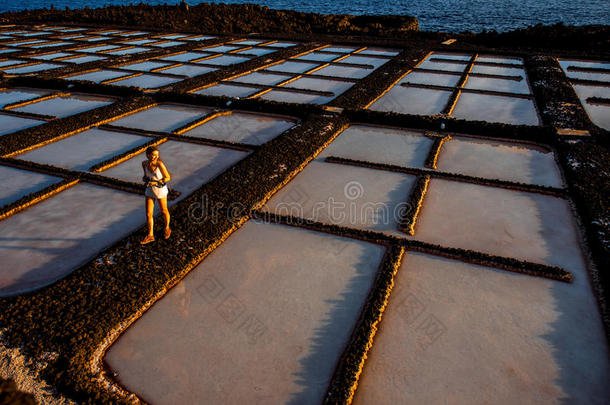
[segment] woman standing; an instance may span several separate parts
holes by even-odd
[[[154,207],[154,200],[157,200],[165,219],[165,224],[164,239],[168,239],[171,235],[170,222],[170,216],[167,205],[168,186],[165,184],[171,180],[171,176],[160,157],[159,149],[151,146],[146,149],[146,154],[147,160],[142,162],[142,166],[144,171],[144,181],[147,185],[145,193],[146,199],[146,212],[148,228],[148,234],[141,242],[141,244],[146,244],[154,241],[153,225],[154,225],[153,215]]]

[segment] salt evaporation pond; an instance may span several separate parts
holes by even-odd
[[[286,61],[279,64],[274,65],[266,68],[266,70],[271,71],[283,72],[290,73],[304,73],[313,69],[319,66],[318,64],[311,63],[288,61]]]
[[[126,76],[131,74],[125,71],[105,70],[98,70],[96,71],[90,72],[82,74],[78,74],[65,77],[65,79],[70,80],[78,80],[91,81],[96,83],[100,83],[104,81]]]
[[[400,83],[426,84],[424,85],[438,86],[455,87],[459,81],[461,77],[460,75],[454,74],[434,73],[417,71],[413,71],[406,76]]]
[[[198,94],[216,96],[241,97],[247,97],[256,93],[260,91],[259,88],[244,86],[240,86],[223,83],[220,83],[215,85],[204,88],[193,92],[193,93]]]
[[[261,145],[274,138],[296,125],[296,121],[292,119],[238,112],[233,112],[228,115],[221,115],[182,134],[189,136],[255,145]]]
[[[580,246],[580,237],[568,201],[552,196],[459,182],[432,179],[429,186],[418,221],[415,238],[443,246],[466,249],[560,267],[570,271],[585,274],[585,262]]]
[[[471,120],[503,123],[517,125],[540,125],[540,120],[538,116],[533,99],[511,97],[495,95],[462,92],[451,115],[457,118]]]
[[[423,136],[422,132],[402,130],[390,128],[359,125],[352,125],[338,136],[318,157],[323,158],[332,156],[377,163],[389,164],[406,167],[416,167],[423,168],[425,161],[433,142],[431,138]]]
[[[57,183],[63,180],[62,178],[15,168],[6,166],[0,166],[0,175],[3,179],[3,186],[0,190],[0,208],[14,202],[31,193],[37,192],[47,187]]]
[[[160,73],[168,74],[183,75],[188,77],[192,77],[218,70],[216,68],[212,68],[208,67],[193,65],[182,65],[162,70]]]
[[[114,100],[104,97],[72,94],[68,96],[61,96],[32,103],[12,109],[15,111],[54,116],[61,118],[87,111],[107,105],[112,104]]]
[[[152,71],[150,70],[165,67],[172,65],[169,63],[164,63],[153,61],[146,61],[142,62],[138,62],[121,66],[119,67],[131,70],[135,70],[145,72]]]
[[[52,92],[48,90],[28,89],[22,88],[18,88],[14,89],[3,89],[0,92],[0,107],[3,107],[9,104],[26,101],[48,95]]]
[[[260,85],[276,85],[289,79],[293,77],[290,75],[285,75],[273,73],[252,72],[242,76],[234,78],[230,81],[234,82],[251,84]]]
[[[363,78],[370,74],[373,70],[372,69],[356,67],[352,67],[340,65],[331,65],[323,68],[315,72],[315,74],[324,76],[339,77],[344,78],[359,79]]]
[[[0,248],[4,271],[0,277],[0,296],[23,293],[40,288],[64,277],[85,263],[105,248],[130,234],[145,222],[142,196],[90,184],[78,184],[21,212],[10,216],[0,222],[0,232],[3,236],[3,242]]]
[[[222,55],[199,61],[195,63],[199,63],[211,65],[227,66],[235,64],[244,62],[249,60],[252,58],[242,56]]]
[[[154,89],[178,82],[184,79],[179,78],[167,77],[156,75],[146,74],[142,74],[137,76],[124,79],[110,83],[112,85],[124,86],[128,87],[132,86],[137,87],[144,89]]]
[[[247,156],[248,152],[189,143],[185,142],[168,141],[158,146],[161,158],[173,178],[168,185],[182,193],[178,199],[170,202],[173,204],[186,197],[210,180],[240,160]],[[142,183],[143,170],[141,162],[146,160],[145,152],[143,152],[121,163],[102,172],[102,175],[136,183]]]
[[[154,60],[159,60],[175,62],[188,62],[206,57],[211,55],[209,53],[195,52],[186,52],[183,53],[172,55],[157,58]]]
[[[399,234],[398,223],[401,214],[406,209],[405,205],[415,180],[415,176],[359,167],[313,161],[289,183],[271,198],[261,210],[281,215],[290,215],[295,217],[360,229],[368,229],[393,234]]]
[[[395,284],[359,381],[354,404],[374,404],[410,403],[419,404],[445,403],[447,398],[458,404],[488,403],[501,404],[526,403],[530,404],[569,403],[604,404],[609,397],[610,357],[596,301],[584,273],[571,284],[507,272],[408,251],[395,279]]]
[[[311,78],[312,77],[302,77],[283,86],[289,88],[318,91],[324,91],[333,93],[336,97],[341,94],[353,86],[354,82],[347,82],[335,80]]]
[[[77,63],[78,64],[107,59],[106,57],[90,55],[84,55],[86,56],[82,56],[63,60],[66,62],[75,63]]]
[[[17,156],[17,158],[43,164],[48,164],[72,170],[88,171],[93,166],[141,145],[152,139],[148,137],[104,130],[94,128],[26,152]]]
[[[374,103],[368,108],[375,111],[394,112],[409,114],[427,115],[440,113],[445,107],[452,92],[449,90],[441,90],[425,88],[396,85]]]
[[[563,183],[561,173],[555,161],[553,152],[540,147],[524,144],[486,140],[463,137],[454,137],[449,141],[444,143],[438,158],[437,167],[440,171],[444,171],[491,179],[496,179],[555,187],[563,187]]]
[[[295,57],[292,59],[301,60],[314,61],[325,62],[329,62],[343,56],[342,54],[335,54],[323,52],[318,52],[314,51],[300,56]]]
[[[112,125],[130,128],[160,132],[171,132],[210,113],[211,109],[167,104],[155,106],[139,112],[134,113],[111,122]]]
[[[606,103],[597,103],[586,100],[591,97],[595,97],[610,98],[610,87],[579,85],[572,85],[575,91],[580,99],[582,104],[593,123],[605,129],[610,130],[610,106]]]
[[[521,94],[531,94],[527,81],[523,79],[519,80],[473,76],[471,74],[463,87],[467,89],[482,90]]]
[[[325,104],[329,102],[335,98],[334,96],[331,97],[308,93],[274,89],[274,90],[267,92],[260,96],[261,99],[282,102],[292,103],[296,103],[319,104],[317,105]]]
[[[321,403],[337,363],[347,343],[384,253],[383,247],[355,240],[289,227],[250,221],[231,236],[129,328],[108,351],[104,360],[122,384],[148,402],[159,404],[193,403]]]
[[[14,116],[0,113],[0,136],[8,134],[25,129],[39,125],[44,124],[46,121],[42,121],[33,119]]]

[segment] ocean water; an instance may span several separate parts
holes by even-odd
[[[561,22],[567,25],[580,25],[597,24],[610,25],[610,4],[608,0],[378,0],[311,0],[304,2],[297,0],[201,0],[187,0],[187,4],[194,5],[202,2],[231,4],[248,3],[255,3],[275,9],[285,9],[326,14],[380,14],[411,15],[418,18],[421,30],[453,32],[468,31],[479,32],[485,30],[507,31],[540,23],[547,25]],[[0,12],[40,8],[48,8],[52,5],[57,8],[101,7],[105,5],[128,5],[133,1],[111,0],[0,0]],[[146,0],[142,2],[153,5],[166,4],[178,4],[180,0]],[[133,0],[134,4],[141,2]]]

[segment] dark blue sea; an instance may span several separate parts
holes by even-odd
[[[327,14],[384,14],[411,15],[418,18],[421,30],[453,32],[468,31],[478,32],[485,30],[507,31],[540,23],[547,25],[561,22],[567,25],[580,25],[597,24],[610,25],[610,0],[381,0],[377,1],[369,0],[280,0],[225,0],[221,1],[207,0],[187,0],[187,4],[194,5],[202,2],[231,4],[246,3],[255,3],[275,9],[286,9]],[[0,12],[40,8],[49,8],[52,4],[56,8],[64,8],[101,7],[105,5],[128,5],[132,1],[107,0],[0,0]],[[142,2],[153,5],[164,4],[177,4],[180,0],[147,0]]]

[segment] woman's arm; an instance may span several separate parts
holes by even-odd
[[[170,181],[171,180],[171,176],[169,172],[166,167],[162,161],[159,161],[159,166],[163,177],[162,181],[166,183]]]
[[[145,165],[147,164],[146,161],[142,161],[141,164],[142,164],[143,174],[143,179],[142,177],[143,182],[147,183],[148,181],[148,177],[146,173],[146,169]]]

